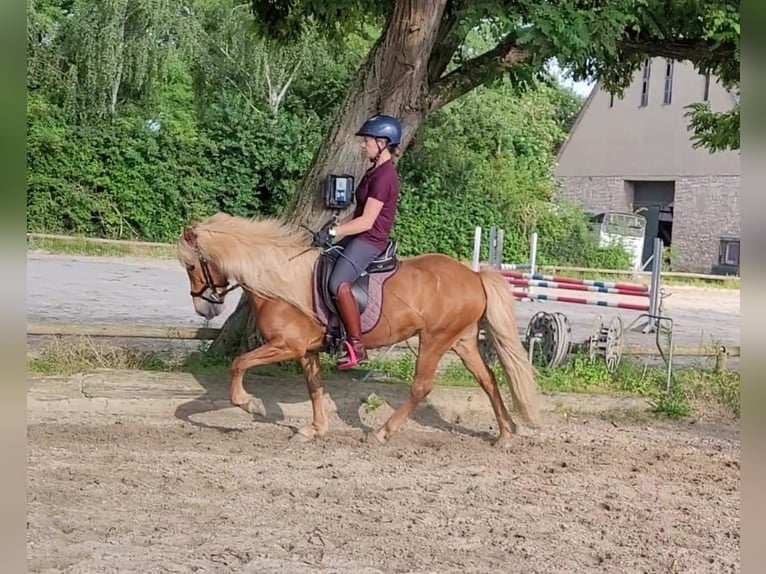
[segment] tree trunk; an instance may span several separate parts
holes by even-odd
[[[398,0],[390,14],[382,34],[357,72],[345,99],[337,111],[333,124],[316,153],[298,191],[287,209],[287,218],[316,230],[331,216],[324,204],[324,192],[326,179],[329,174],[349,174],[354,176],[356,185],[369,164],[362,154],[361,140],[354,134],[366,119],[379,112],[399,117],[403,125],[402,152],[406,149],[428,113],[435,109],[429,98],[429,61],[436,42],[440,35],[440,26],[448,0]],[[253,339],[254,318],[248,305],[240,303],[239,307],[224,324],[221,334],[210,349],[236,354]],[[443,68],[447,65],[446,61],[438,65]],[[447,15],[451,25],[453,19]]]
[[[398,0],[390,13],[383,32],[360,67],[328,133],[314,156],[312,164],[287,210],[287,216],[292,220],[316,229],[330,216],[324,206],[324,187],[328,174],[352,174],[357,184],[368,165],[362,153],[361,142],[354,134],[367,118],[377,113],[389,114],[399,117],[403,125],[402,151],[406,148],[428,113],[428,64],[439,30],[441,20],[447,0]]]
[[[238,305],[222,326],[221,331],[212,343],[208,352],[214,355],[235,356],[253,349],[260,345],[262,341],[257,332],[254,312],[245,293],[242,292]]]

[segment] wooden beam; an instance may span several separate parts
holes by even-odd
[[[600,275],[612,274],[633,276],[637,280],[644,277],[648,282],[651,277],[651,271],[641,271],[610,269],[549,265],[537,265],[538,274],[546,271],[555,274],[558,272],[564,273],[568,272],[585,273]],[[696,279],[718,281],[740,281],[740,276],[715,275],[702,273],[684,272],[662,271],[659,276],[670,278],[679,278]]]
[[[740,357],[740,345],[735,345],[729,346],[725,345],[715,346],[691,346],[673,345],[673,356],[689,356],[712,357],[722,355],[733,357]],[[656,345],[625,345],[622,350],[622,354],[629,355],[660,355]],[[667,352],[663,347],[663,352]]]
[[[27,232],[27,239],[44,239],[62,241],[79,241],[91,243],[148,248],[160,248],[173,249],[175,244],[142,241],[138,240],[122,240],[81,236],[73,236],[50,234]]]
[[[220,332],[220,328],[198,327],[190,327],[180,326],[176,327],[128,324],[129,323],[105,324],[51,323],[27,323],[27,335],[104,337],[127,338],[173,339],[190,340],[211,340],[216,338]]]

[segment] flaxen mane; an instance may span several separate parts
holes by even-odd
[[[282,220],[274,218],[247,218],[218,213],[192,225],[197,237],[196,242],[202,254],[231,279],[264,298],[285,300],[311,317],[315,317],[312,304],[311,287],[313,265],[319,253],[318,249],[312,248],[300,255],[310,247],[306,232]],[[197,253],[181,234],[178,243],[178,254],[182,265],[197,262]]]

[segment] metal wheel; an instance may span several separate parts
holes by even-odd
[[[571,328],[565,315],[561,313],[549,313],[540,311],[531,318],[526,331],[526,346],[530,354],[530,360],[534,364],[551,368],[555,368],[561,364],[569,352]]]
[[[486,331],[483,331],[478,342],[478,347],[480,354],[488,366],[489,365],[493,365],[499,360],[497,353]]]
[[[600,355],[599,348],[599,341],[601,336],[601,332],[603,328],[603,319],[601,315],[597,315],[594,321],[591,334],[588,340],[588,352],[590,361],[594,361]]]
[[[618,315],[611,320],[609,326],[605,331],[604,342],[604,353],[607,369],[611,373],[615,372],[620,362],[622,349],[622,343],[623,323],[621,317]]]

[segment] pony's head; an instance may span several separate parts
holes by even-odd
[[[198,244],[198,232],[196,223],[192,222],[183,229],[177,244],[177,252],[179,260],[186,270],[190,285],[190,293],[195,311],[203,317],[209,320],[217,316],[222,312],[225,295],[230,290],[228,279],[216,263],[207,258]]]
[[[277,218],[247,218],[220,212],[188,224],[180,235],[177,247],[179,261],[188,273],[195,311],[208,320],[222,313],[224,296],[238,285],[254,296],[269,299],[282,299],[309,316],[313,316],[311,283],[313,264],[320,251],[308,245],[307,234],[297,226]],[[228,286],[227,278],[236,281],[234,287]]]

